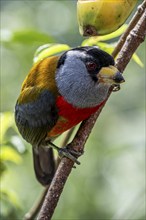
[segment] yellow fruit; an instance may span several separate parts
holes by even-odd
[[[137,0],[78,0],[77,7],[77,11],[79,26],[79,28],[81,35],[85,36],[89,36],[102,35],[108,34],[118,29],[126,20],[132,11],[137,2]]]

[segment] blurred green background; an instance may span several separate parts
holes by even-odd
[[[73,170],[68,180],[53,217],[54,220],[76,219],[87,220],[91,219],[135,220],[143,220],[146,218],[145,213],[145,118],[145,67],[141,67],[132,60],[126,69],[124,74],[126,81],[119,92],[113,93],[100,116],[86,145],[84,156],[80,157],[81,165]],[[84,39],[78,32],[78,26],[76,16],[76,1],[72,0],[40,1],[6,1],[1,1],[1,110],[1,185],[1,211],[0,215],[2,220],[19,220],[23,219],[24,214],[28,211],[41,192],[42,188],[35,179],[32,163],[31,147],[20,137],[14,123],[14,106],[20,91],[21,85],[25,77],[32,65],[32,61],[35,50],[41,45],[48,43],[58,43],[69,44],[72,48],[80,45]],[[137,49],[137,54],[145,66],[145,56],[146,46],[145,42]],[[57,142],[59,146],[61,138]]]

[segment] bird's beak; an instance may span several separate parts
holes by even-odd
[[[98,78],[98,82],[112,84],[110,85],[115,84],[119,84],[125,82],[125,81],[122,75],[117,68],[111,65],[107,67],[103,67],[100,71],[97,76]]]

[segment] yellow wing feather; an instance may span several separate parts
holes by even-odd
[[[22,85],[22,87],[20,95],[18,99],[18,103],[27,103],[34,100],[38,97],[42,90],[48,89],[49,90],[56,96],[58,93],[55,80],[55,73],[59,57],[57,56],[52,56],[54,57],[49,57],[39,62],[34,65],[25,79]]]

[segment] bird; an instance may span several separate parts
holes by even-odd
[[[36,179],[44,186],[46,186],[50,184],[53,178],[55,171],[55,164],[53,148],[57,148],[58,152],[63,152],[63,148],[60,148],[53,144],[53,141],[64,132],[75,126],[84,120],[88,118],[100,108],[106,102],[110,88],[118,86],[125,81],[122,74],[115,66],[115,62],[112,56],[107,53],[96,46],[80,46],[66,51],[60,55],[46,57],[35,64],[33,66],[23,82],[20,94],[15,105],[15,119],[16,125],[20,133],[25,140],[32,145],[33,158],[33,162]],[[69,153],[63,154],[71,159],[76,158]]]

